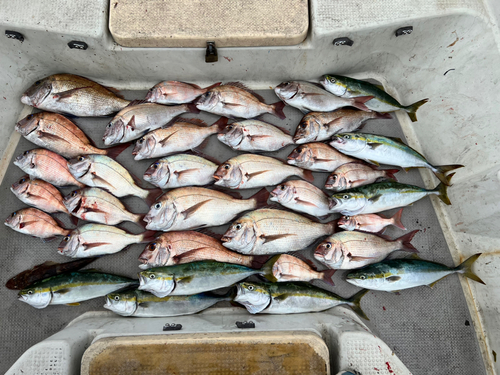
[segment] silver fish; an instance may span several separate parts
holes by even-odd
[[[297,176],[312,182],[314,179],[311,172],[297,167],[289,166],[277,159],[270,157],[260,155],[248,154],[244,154],[231,158],[219,166],[214,176],[216,180],[215,185],[223,186],[233,189],[247,189],[275,185],[280,183],[287,178],[293,176]]]
[[[203,186],[211,184],[216,180],[213,177],[218,165],[209,160],[196,155],[184,154],[178,154],[166,157],[159,160],[152,164],[143,175],[143,179],[148,182],[163,189],[168,189],[191,186]]]
[[[277,186],[271,192],[270,200],[279,203],[284,206],[295,211],[301,212],[321,218],[330,215],[328,196],[321,190],[315,186],[307,182],[300,180],[291,180]]]
[[[80,219],[110,225],[116,225],[126,221],[130,221],[142,226],[143,214],[135,214],[128,211],[119,199],[102,189],[98,188],[83,188],[72,192],[64,198],[64,205],[71,214]]]
[[[74,258],[84,258],[116,253],[128,246],[134,244],[149,242],[154,238],[156,232],[145,232],[135,235],[127,232],[119,228],[112,226],[97,224],[86,224],[74,230],[63,238],[58,248],[58,252],[62,255]]]
[[[105,116],[117,112],[129,104],[129,101],[125,100],[117,95],[116,90],[102,86],[95,82],[80,76],[69,74],[56,74],[35,82],[21,97],[21,103],[28,105],[44,110],[61,113],[66,113],[81,117],[90,116]]]
[[[109,124],[106,126],[103,141],[105,145],[110,145],[120,143],[125,143],[139,138],[149,132],[157,129],[167,124],[179,115],[187,112],[196,113],[201,112],[192,104],[187,104],[176,106],[167,106],[151,103],[133,102],[116,114]]]
[[[269,151],[276,151],[286,146],[295,143],[287,130],[278,127],[259,120],[246,120],[232,123],[226,126],[218,135],[218,140],[235,150],[252,152],[261,151],[271,152]]]
[[[342,107],[350,106],[355,107],[364,111],[371,111],[363,104],[373,98],[373,96],[365,96],[353,98],[342,98],[332,94],[315,84],[303,81],[289,81],[279,84],[274,90],[277,96],[287,104],[300,110],[304,113],[315,112],[328,112],[333,111]]]
[[[199,97],[196,103],[197,108],[204,111],[231,118],[253,118],[267,113],[272,114],[282,119],[286,117],[283,111],[285,105],[282,101],[272,104],[265,104],[264,99],[260,96],[239,82],[231,82],[212,89]]]
[[[225,224],[232,220],[242,212],[258,208],[266,205],[269,194],[264,188],[249,199],[237,199],[232,196],[219,191],[196,187],[186,187],[172,190],[160,197],[153,205],[144,219],[147,222],[146,229],[154,230],[169,231],[188,230],[211,226],[217,226]]]
[[[321,142],[315,142],[302,145],[293,150],[287,158],[287,163],[293,165],[310,170],[321,172],[330,172],[345,164],[355,162],[356,160],[345,155],[337,151],[333,148]]]
[[[131,195],[136,196],[148,202],[153,202],[162,191],[158,189],[147,190],[139,187],[130,174],[124,167],[114,160],[106,156],[100,155],[87,155],[71,159],[68,163],[69,170],[74,177],[80,182],[90,187],[101,187],[117,197],[122,197]]]
[[[16,157],[13,163],[30,176],[30,178],[38,178],[59,187],[74,185],[83,188],[84,184],[76,180],[71,174],[67,164],[67,160],[61,156],[51,151],[43,149],[34,149],[26,151],[22,154]]]
[[[420,231],[416,230],[394,240],[384,236],[364,232],[350,231],[345,231],[333,234],[325,239],[316,249],[314,253],[314,258],[323,264],[333,269],[354,269],[378,262],[384,259],[393,252],[399,250],[415,253],[419,251],[410,243],[414,235]]]
[[[398,181],[394,175],[394,174],[400,171],[397,169],[378,169],[373,166],[367,165],[361,162],[350,162],[342,165],[334,170],[325,183],[325,189],[340,191],[374,183],[383,180],[391,180]]]
[[[149,158],[160,157],[193,149],[201,145],[207,138],[223,129],[227,123],[227,118],[221,118],[217,121],[209,126],[203,121],[198,119],[181,119],[173,124],[164,128],[155,130],[145,135],[137,141],[132,153],[135,160],[140,160]]]
[[[208,308],[221,301],[231,301],[231,295],[225,295],[219,296],[214,294],[206,293],[184,296],[177,296],[177,295],[160,298],[151,293],[141,291],[136,289],[119,292],[115,292],[107,295],[104,308],[110,310],[119,315],[130,317],[140,317],[144,318],[155,317],[164,317],[188,315],[197,313]]]
[[[266,209],[264,208],[245,214],[235,221],[231,225],[222,238],[223,245],[228,248],[243,254],[260,255],[284,253],[303,249],[311,245],[314,241],[323,236],[329,235],[335,232],[336,225],[335,221],[324,224],[318,223],[292,212],[274,209]]]
[[[179,104],[191,102],[203,94],[220,85],[221,81],[205,88],[201,88],[195,84],[176,81],[162,81],[149,90],[145,100],[150,102],[162,104]]]

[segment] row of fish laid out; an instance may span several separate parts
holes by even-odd
[[[262,97],[238,82],[232,82],[222,85],[218,83],[205,88],[192,84],[176,81],[164,81],[154,86],[148,93],[145,100],[151,111],[151,118],[162,116],[160,104],[182,104],[194,102],[194,108],[222,116],[233,118],[253,118],[268,113],[284,119],[283,109],[286,104],[294,107],[305,113],[312,112],[330,112],[343,107],[354,107],[364,111],[391,112],[402,109],[408,113],[412,121],[416,121],[416,110],[429,100],[425,99],[408,106],[402,105],[380,87],[364,81],[336,75],[324,75],[318,84],[304,81],[289,81],[281,83],[274,90],[281,101],[267,105]],[[56,74],[35,82],[22,96],[21,102],[39,109],[78,116],[107,116],[120,111],[129,105],[130,101],[124,99],[112,88],[102,86],[95,82],[86,78],[70,74]],[[142,126],[142,113],[137,114],[124,112],[122,119],[119,115],[117,120],[131,126]]]
[[[274,257],[260,271],[242,266],[211,261],[203,261],[146,270],[139,273],[139,281],[124,277],[92,271],[82,271],[62,273],[36,282],[22,289],[19,293],[19,299],[37,308],[44,308],[51,304],[66,304],[73,305],[83,301],[107,295],[105,307],[121,315],[144,317],[184,315],[198,312],[220,301],[232,300],[241,304],[252,314],[259,313],[281,314],[323,311],[339,305],[348,305],[363,318],[368,319],[361,309],[360,300],[368,290],[395,291],[426,285],[431,286],[438,281],[451,274],[458,273],[483,284],[482,280],[471,271],[471,266],[481,254],[475,254],[458,266],[451,268],[441,264],[417,259],[403,259],[384,261],[347,274],[346,279],[349,283],[368,288],[362,290],[349,299],[345,299],[327,291],[308,284],[291,282],[277,283],[260,283],[241,281],[252,275],[262,274],[274,281],[271,271]],[[231,292],[225,295],[214,295],[207,292],[226,287],[230,287],[236,283],[236,292]],[[125,288],[135,288],[120,291]]]

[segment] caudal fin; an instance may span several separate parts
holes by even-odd
[[[256,208],[261,208],[267,206],[267,202],[270,194],[265,188],[263,188],[260,190],[249,199],[255,199]]]
[[[403,108],[408,114],[412,122],[417,122],[416,112],[421,106],[429,101],[429,99],[428,98],[419,101]]]
[[[146,231],[141,234],[142,238],[140,243],[148,243],[154,241],[157,237],[157,233],[158,232],[154,231],[149,230],[151,231]]]
[[[393,222],[392,225],[393,225],[403,230],[406,230],[405,226],[402,224],[401,220],[403,209],[402,207],[392,218]]]
[[[358,97],[352,98],[352,100],[351,105],[355,107],[364,111],[371,112],[371,110],[367,107],[366,107],[365,103],[374,98],[374,96],[360,96]]]
[[[401,170],[397,169],[385,169],[384,171],[386,179],[387,178],[396,181],[398,181],[394,174],[399,172]]]
[[[322,281],[332,286],[334,286],[335,285],[332,278],[336,270],[332,269],[330,270],[326,270],[321,272],[322,274]]]
[[[330,235],[335,233],[336,232],[338,227],[338,223],[339,219],[335,219],[337,220],[334,220],[324,224],[325,225],[329,226],[327,235]]]
[[[217,133],[222,132],[222,131],[226,126],[228,122],[228,118],[226,117],[220,117],[219,120],[218,120],[211,125],[211,128],[214,128],[214,133]]]
[[[362,298],[369,290],[368,289],[364,289],[357,293],[347,300],[348,305],[352,308],[352,310],[362,318],[366,320],[370,320],[369,319],[366,315],[361,308],[360,303],[360,302]]]
[[[283,111],[286,104],[284,102],[281,101],[271,104],[273,110],[273,114],[280,118],[281,119],[285,119],[286,117],[286,116]]]
[[[482,284],[486,285],[471,269],[472,266],[474,262],[478,259],[481,254],[482,253],[478,253],[470,257],[454,269],[458,272],[464,275],[464,276]]]
[[[258,269],[262,268],[265,263],[270,259],[270,256],[268,255],[254,255],[256,256],[251,256],[251,263],[250,268]]]
[[[278,282],[278,281],[273,274],[273,267],[274,265],[281,255],[282,254],[279,254],[274,256],[265,263],[260,270],[259,274],[263,276],[268,280],[271,282]]]
[[[314,183],[314,177],[311,170],[302,169],[302,173],[300,177],[301,177],[305,180],[312,183],[313,181]]]
[[[373,118],[378,119],[392,119],[392,115],[389,113],[383,113],[375,112],[375,117]]]
[[[463,165],[455,164],[454,165],[434,166],[435,171],[434,169],[433,171],[436,177],[443,183],[448,186],[452,186],[450,184],[451,176],[453,175],[446,176],[445,174],[450,171],[460,168],[461,168],[465,167]]]
[[[154,188],[152,189],[146,189],[148,190],[148,194],[146,198],[144,199],[147,205],[150,206],[157,200],[157,198],[163,194],[163,190],[160,188]]]
[[[447,194],[447,190],[448,186],[446,184],[442,183],[441,183],[432,191],[439,192],[438,197],[441,201],[447,205],[451,205],[451,202]],[[454,173],[448,176],[451,180],[451,178],[454,174]]]
[[[106,155],[113,159],[115,159],[125,150],[131,145],[131,141],[126,143],[121,144],[105,149],[106,153]]]
[[[411,244],[411,241],[415,235],[415,234],[419,232],[419,230],[415,230],[411,232],[406,234],[395,240],[393,241],[397,241],[401,243],[400,247],[400,251],[401,250],[409,252],[416,253],[420,252]]]
[[[192,103],[188,103],[187,105],[186,103],[187,111],[188,112],[196,114],[200,113],[200,111],[196,106],[196,105]]]
[[[205,92],[210,90],[221,85],[222,83],[223,82],[218,82],[216,83],[205,88],[204,87]]]

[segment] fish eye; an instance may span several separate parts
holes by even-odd
[[[306,123],[301,123],[299,126],[299,128],[304,129],[308,126],[307,125]]]
[[[280,185],[279,187],[281,190],[285,190],[286,188],[287,187],[283,184],[284,185]]]
[[[331,249],[332,245],[330,242],[327,242],[325,246],[327,249]]]
[[[115,296],[114,299],[115,301],[119,301],[120,299],[120,297],[119,296]]]
[[[65,236],[63,239],[63,241],[68,242],[70,240],[70,236],[68,235],[69,236]]]
[[[26,151],[22,154],[24,155],[28,155],[30,151]]]
[[[19,180],[19,184],[21,184],[25,182],[27,180],[25,178],[21,178],[23,179]]]
[[[335,78],[331,77],[330,76],[329,80],[331,83],[335,83],[336,82]]]
[[[350,135],[344,135],[345,140],[346,139],[350,139]]]
[[[85,157],[83,156],[79,156],[78,158],[78,162],[79,160],[80,162],[85,160]]]
[[[333,174],[332,177],[333,180],[336,181],[338,177],[337,174]]]
[[[229,125],[227,128],[228,130],[232,130],[233,129],[233,125]]]
[[[159,202],[155,204],[154,207],[156,209],[162,208],[161,207],[161,203]]]
[[[159,165],[159,162],[155,162],[152,166],[153,169],[158,169]]]
[[[299,153],[300,154],[303,150],[303,148],[298,148],[296,149],[297,153]]]
[[[254,290],[254,286],[252,285],[250,285],[246,288],[250,291],[253,291]]]
[[[27,117],[29,119],[33,118],[34,115],[32,114]]]
[[[17,215],[17,212],[13,212],[11,216],[14,217]]]
[[[138,144],[143,144],[144,140],[144,138],[140,138],[142,139],[139,139]]]
[[[77,196],[78,192],[78,190],[76,190],[72,192],[71,195],[73,197]]]
[[[36,80],[35,85],[39,85],[41,83],[40,79],[39,81],[37,81]]]
[[[28,292],[27,293],[31,295],[32,293],[33,295],[33,291],[32,290],[28,290]]]
[[[345,194],[347,195],[343,195],[344,200],[345,199],[349,199],[349,195]]]
[[[229,164],[225,164],[224,167],[224,169],[229,170],[230,169],[230,165]]]
[[[106,126],[109,128],[111,128],[112,124],[110,123]]]
[[[235,227],[236,230],[240,230],[242,227],[242,225],[241,224],[237,224]]]
[[[346,220],[350,220],[350,216],[344,216],[345,221]]]
[[[365,280],[366,278],[366,276],[365,275],[361,275],[359,278],[362,280]]]
[[[156,245],[156,243],[152,243],[148,246],[148,250],[150,251],[154,251],[156,248],[157,243]]]
[[[155,277],[155,274],[152,274],[148,277],[151,279],[155,279],[156,275]]]

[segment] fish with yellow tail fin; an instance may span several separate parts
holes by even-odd
[[[425,285],[432,286],[438,281],[449,275],[456,273],[461,274],[470,279],[480,283],[485,284],[471,269],[472,265],[479,258],[481,252],[472,256],[456,267],[449,267],[445,265],[433,262],[416,259],[400,259],[390,260],[370,265],[361,269],[350,272],[347,276],[346,281],[356,286],[372,290],[391,291],[396,291]]]

